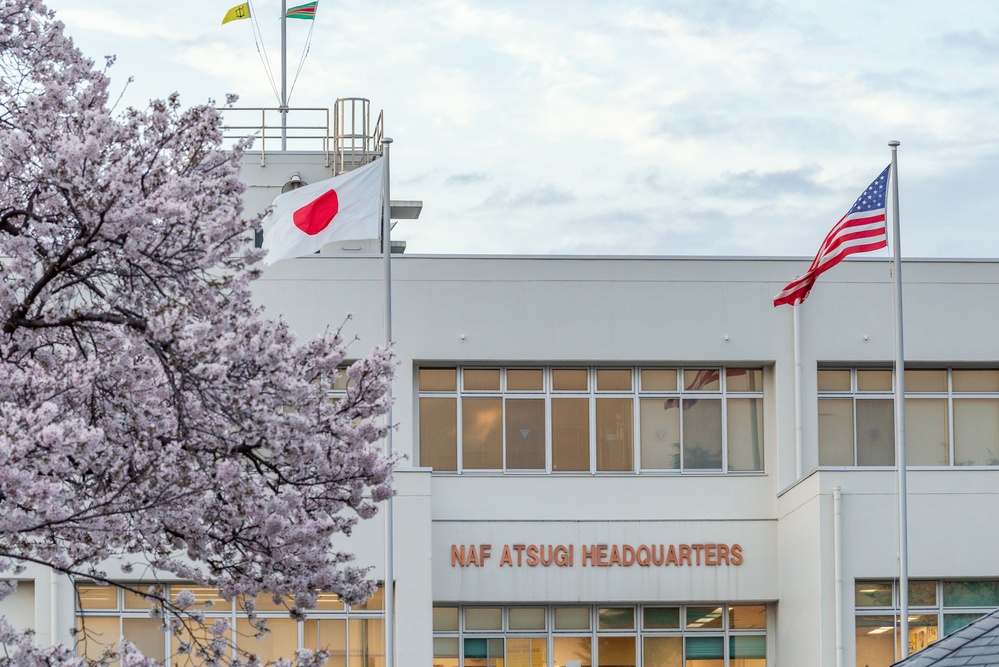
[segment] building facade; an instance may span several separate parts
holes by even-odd
[[[769,667],[789,665],[884,667],[896,661],[900,640],[917,649],[999,607],[999,531],[992,530],[999,508],[999,318],[999,261],[904,261],[910,604],[909,637],[898,637],[898,499],[893,447],[892,292],[886,260],[849,260],[823,276],[795,321],[791,307],[773,308],[772,296],[808,265],[805,259],[597,257],[401,256],[392,257],[392,330],[397,363],[393,444],[400,457],[393,511],[396,656],[399,667]],[[383,342],[384,260],[366,247],[343,244],[322,254],[275,264],[254,286],[260,304],[307,337],[341,325],[358,357]],[[96,634],[83,652],[124,635],[167,660],[173,646],[153,628],[140,600],[124,592],[73,584],[43,571],[28,569],[17,594],[0,605],[44,641],[69,641],[69,630],[81,622]],[[331,597],[303,624],[272,611],[274,632],[259,642],[234,632],[239,647],[277,656],[301,647],[330,646],[337,666],[384,666],[384,604],[379,596],[354,609]],[[267,205],[293,165],[304,180],[319,180],[324,167],[289,153],[248,170],[250,210]],[[348,544],[375,579],[385,579],[385,532],[379,517],[361,524]],[[211,613],[240,629],[243,618],[222,602]],[[120,572],[121,581],[141,582],[141,575]]]

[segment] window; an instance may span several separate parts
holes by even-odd
[[[573,473],[696,472],[757,472],[763,470],[763,407],[762,368],[602,368],[569,366],[528,368],[424,367],[419,369],[419,411],[420,463],[439,472]]]
[[[999,466],[999,370],[965,369],[910,369],[905,371],[906,466]],[[894,449],[894,403],[891,371],[867,369],[821,369],[818,373],[819,464],[823,466],[893,466],[895,462]]]
[[[174,584],[161,586],[163,595],[174,601],[185,588],[193,593],[196,605],[189,608],[205,612],[205,626],[192,625],[178,637],[164,632],[162,619],[150,617],[151,600],[140,594],[156,584],[135,583],[125,590],[118,587],[81,584],[77,586],[77,653],[92,660],[100,658],[107,649],[116,650],[121,638],[132,641],[144,655],[178,667],[202,665],[205,661],[194,654],[180,654],[181,642],[196,644],[212,638],[208,628],[217,620],[225,621],[229,628],[223,636],[228,645],[227,652],[244,659],[251,654],[259,656],[263,664],[282,658],[292,658],[299,649],[327,649],[330,653],[329,667],[375,667],[384,663],[384,613],[381,587],[362,605],[351,607],[332,594],[320,594],[317,608],[309,612],[309,618],[301,622],[289,618],[286,604],[276,603],[270,594],[259,595],[255,601],[258,618],[265,618],[269,632],[259,638],[240,601],[234,604],[218,597],[217,591],[192,585]],[[117,667],[118,660],[110,664]]]
[[[910,654],[917,652],[941,638],[999,608],[999,580],[917,581],[910,580],[908,596],[909,608],[909,622],[908,641]],[[855,586],[856,628],[856,664],[872,667],[886,667],[895,663],[900,657],[898,582],[889,581],[856,581]]]
[[[569,663],[582,666],[647,667],[766,667],[767,613],[766,604],[733,605],[714,604],[693,606],[627,605],[600,606],[584,605],[514,607],[474,607],[440,606],[434,608],[434,667],[501,667],[505,665],[521,665],[525,667],[566,667]],[[479,621],[489,618],[488,628]]]

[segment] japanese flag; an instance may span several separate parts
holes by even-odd
[[[382,211],[381,198],[383,174],[383,159],[376,159],[372,163],[330,179],[301,187],[279,195],[273,202],[271,209],[262,222],[263,234],[263,248],[268,251],[263,260],[267,265],[286,259],[313,254],[326,244],[335,241],[373,239],[379,238]]]

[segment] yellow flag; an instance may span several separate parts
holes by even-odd
[[[244,3],[234,7],[228,11],[222,21],[223,25],[229,21],[245,19],[250,17],[249,3]]]

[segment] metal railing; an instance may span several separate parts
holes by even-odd
[[[251,137],[255,139],[250,151],[260,151],[260,162],[262,166],[266,164],[267,155],[288,150],[319,151],[323,153],[325,167],[333,167],[334,176],[366,164],[381,155],[381,143],[384,133],[382,111],[372,127],[370,120],[370,101],[363,98],[341,98],[336,100],[332,113],[334,127],[330,127],[330,109],[294,107],[285,110],[286,121],[282,122],[283,109],[276,107],[229,107],[220,109],[223,120],[223,138],[229,142]]]

